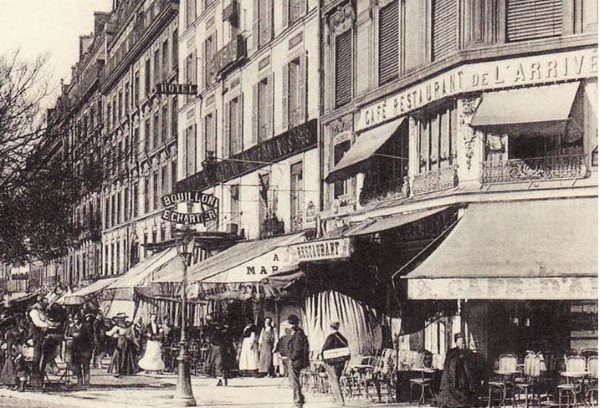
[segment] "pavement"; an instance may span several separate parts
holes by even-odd
[[[24,393],[0,387],[0,406],[61,408],[76,407],[94,408],[99,407],[137,407],[160,408],[173,407],[173,396],[175,388],[176,376],[172,374],[157,375],[141,373],[134,376],[116,378],[106,372],[106,369],[92,369],[91,385],[84,389],[73,386],[65,387],[50,383],[45,392],[28,389]],[[217,408],[246,407],[268,407],[285,408],[298,406],[291,403],[292,393],[286,378],[238,378],[230,379],[227,387],[216,387],[216,379],[192,376],[192,388],[198,407]],[[306,402],[302,408],[326,408],[339,406],[332,402],[332,395],[308,392],[306,396]],[[386,404],[354,399],[347,402],[346,407],[371,407],[375,406],[396,407],[408,407],[408,404]],[[50,380],[55,382],[59,377],[50,376]]]

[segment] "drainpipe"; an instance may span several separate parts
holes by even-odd
[[[323,144],[323,133],[321,130],[321,123],[320,118],[324,110],[324,78],[323,55],[323,41],[322,18],[322,10],[323,0],[319,0],[317,5],[318,9],[317,17],[318,21],[318,54],[317,52],[319,79],[318,77],[319,91],[319,99],[317,125],[317,149],[319,164],[319,182],[317,190],[319,203],[318,204],[319,214],[316,218],[317,224],[317,237],[321,237],[321,230],[320,225],[321,219],[320,214],[323,210],[324,198],[324,190],[323,186],[324,180],[324,153],[322,150]]]

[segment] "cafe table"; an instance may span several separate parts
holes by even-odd
[[[576,404],[577,401],[576,386],[574,383],[575,380],[581,380],[585,378],[590,372],[584,371],[564,371],[559,374],[567,379],[567,384],[560,385],[558,386],[559,394],[559,407],[561,406],[562,400],[562,393],[565,391],[572,392]]]

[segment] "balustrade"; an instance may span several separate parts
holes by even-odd
[[[406,197],[408,196],[408,180],[405,176],[404,178],[398,178],[388,181],[380,183],[366,183],[363,187],[360,194],[359,199],[360,204],[364,206],[371,203],[383,201],[390,199]]]
[[[482,163],[482,171],[481,180],[482,184],[540,180],[573,179],[586,177],[587,172],[587,168],[584,154],[567,155],[518,159],[512,159],[501,161],[486,161]]]
[[[458,183],[457,172],[457,167],[455,166],[433,170],[415,175],[411,187],[413,194],[416,195],[431,192],[439,191],[455,187]]]

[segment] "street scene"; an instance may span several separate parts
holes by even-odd
[[[590,0],[3,0],[0,16],[0,407],[378,407],[598,407],[598,3]]]

